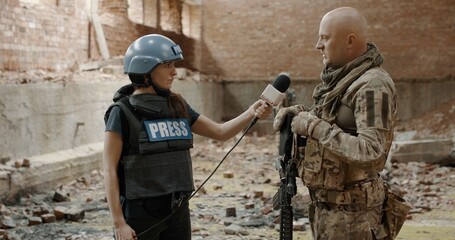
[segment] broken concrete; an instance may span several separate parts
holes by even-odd
[[[23,167],[16,169],[11,167],[3,166],[0,172],[0,196],[9,200],[13,200],[17,194],[26,191],[34,192],[37,191],[44,191],[52,189],[60,184],[66,183],[93,170],[101,168],[101,164],[103,143],[98,141],[98,143],[90,144],[67,150],[31,157],[30,156],[31,165],[27,168]]]
[[[435,164],[446,165],[455,164],[455,160],[453,157],[454,147],[454,143],[452,139],[428,139],[424,140],[418,140],[400,141],[394,142],[392,147],[391,154],[391,160],[401,163],[412,162],[423,162]]]

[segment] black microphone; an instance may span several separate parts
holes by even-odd
[[[288,74],[286,73],[280,73],[278,76],[271,85],[269,84],[261,95],[261,98],[266,101],[269,105],[273,106],[277,106],[284,98],[285,96],[284,92],[289,88],[290,84],[290,78]]]
[[[290,78],[288,73],[283,72],[279,74],[275,80],[273,81],[272,85],[268,84],[268,85],[261,95],[261,99],[262,99],[267,102],[270,106],[276,106],[283,100],[285,96],[284,92],[286,92],[290,85]],[[255,124],[259,118],[255,117],[252,122],[251,126]]]

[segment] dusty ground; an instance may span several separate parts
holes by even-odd
[[[190,201],[193,232],[193,239],[278,239],[278,225],[273,222],[280,214],[276,211],[271,211],[271,199],[278,188],[279,178],[273,164],[276,158],[275,140],[270,137],[254,138],[248,135],[231,154],[200,193]],[[71,183],[58,188],[69,193],[71,201],[59,203],[52,201],[54,191],[24,196],[14,206],[4,206],[1,211],[2,215],[14,220],[17,226],[6,231],[10,239],[112,239],[112,227],[103,192],[102,176],[97,170],[89,175],[76,179]],[[455,168],[415,163],[396,164],[392,170],[386,174],[387,179],[394,186],[394,190],[402,193],[413,206],[411,213],[400,234],[398,239],[452,239],[448,236],[455,236]],[[205,141],[196,145],[193,151],[194,169],[196,185],[200,184],[210,173],[219,161],[234,143],[233,140],[223,143]],[[85,218],[77,222],[65,220],[29,227],[27,219],[37,207],[51,209],[57,206],[77,206],[85,211]],[[306,226],[306,231],[294,230],[294,239],[311,239],[304,215],[297,223]],[[295,198],[305,202],[306,189],[299,184],[298,189],[299,195]],[[230,207],[236,207],[236,217],[226,217],[226,210]],[[229,226],[238,225],[238,232],[234,235],[228,235]],[[300,210],[303,208],[300,203],[296,208]],[[231,174],[233,178],[225,178]]]
[[[248,135],[231,154],[199,193],[190,202],[193,233],[193,239],[279,239],[278,232],[279,225],[275,224],[280,212],[271,210],[271,200],[279,186],[279,176],[273,165],[277,157],[277,142],[275,136],[255,137]],[[3,239],[31,239],[36,240],[58,239],[67,240],[86,239],[103,240],[112,239],[112,226],[104,195],[101,172],[95,171],[60,187],[59,190],[67,192],[70,200],[63,202],[52,201],[56,188],[43,193],[24,194],[14,205],[0,205],[0,216],[3,224],[10,226],[5,230],[0,229],[0,240],[3,233]],[[422,239],[455,239],[455,168],[421,163],[395,164],[391,169],[383,172],[383,176],[392,185],[392,190],[399,193],[413,205],[411,212],[397,239],[407,240]],[[411,121],[399,123],[396,132],[415,131],[415,139],[430,138],[455,138],[455,100]],[[206,140],[197,144],[192,151],[195,183],[197,187],[208,176],[225,154],[234,144],[234,139],[223,143]],[[51,211],[57,206],[75,207],[83,210],[84,216],[80,221],[59,220],[55,222],[29,226],[29,218],[36,212]],[[308,199],[306,189],[299,183],[298,194],[294,199],[296,203],[296,228],[293,233],[295,239],[311,239],[305,215],[305,203]],[[13,75],[0,72],[0,80],[21,84],[39,82],[46,73],[38,72],[29,73],[17,73]],[[50,82],[66,82],[89,77],[82,73],[78,75],[57,75],[44,77]],[[237,217],[226,217],[226,208],[235,208]],[[102,75],[97,81],[103,81],[113,76]],[[225,177],[232,174],[232,178]]]

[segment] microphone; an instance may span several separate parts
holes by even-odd
[[[268,85],[261,95],[261,99],[262,99],[267,102],[270,106],[276,106],[283,100],[285,96],[285,92],[286,92],[290,85],[290,78],[288,73],[283,72],[279,74],[272,84],[273,85],[269,84]],[[251,126],[255,124],[259,118],[255,117],[250,125]]]
[[[273,106],[277,106],[284,98],[285,96],[284,92],[289,88],[290,84],[290,78],[288,74],[286,73],[280,73],[278,76],[271,85],[269,83],[268,85],[261,95],[261,98],[266,101],[269,105]]]

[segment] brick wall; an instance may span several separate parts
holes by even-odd
[[[183,47],[185,58],[183,66],[216,76],[223,80],[266,80],[274,78],[279,72],[286,71],[290,72],[294,79],[317,79],[322,67],[321,55],[314,48],[316,42],[319,22],[321,18],[327,11],[340,6],[353,6],[362,11],[369,22],[371,37],[385,56],[385,67],[395,79],[444,78],[453,77],[455,54],[455,32],[454,28],[455,16],[455,5],[452,0],[440,0],[435,4],[428,0],[415,0],[401,1],[389,0],[377,1],[367,0],[321,1],[305,0],[269,1],[259,0],[218,0],[202,1],[201,9],[190,14],[192,21],[201,31],[192,30],[191,37],[169,31],[163,31],[159,26],[149,27],[133,23],[127,16],[127,0],[100,0],[99,12],[111,57],[123,55],[130,43],[139,36],[150,33],[160,33],[170,37]],[[0,70],[24,71],[31,69],[41,69],[53,71],[61,71],[77,68],[77,64],[100,57],[93,28],[89,23],[84,0],[66,1],[43,1],[39,4],[21,3],[17,0],[0,0]],[[156,5],[155,1],[147,0],[144,12],[151,12],[150,6]],[[170,12],[181,6],[168,5]]]
[[[75,68],[77,64],[85,61],[88,56],[88,46],[87,42],[88,30],[88,22],[85,10],[85,1],[81,0],[73,1],[69,1],[59,5],[47,3],[41,4],[25,3],[21,3],[17,0],[0,0],[0,69],[4,70],[19,71],[24,71],[32,69],[41,69],[53,71],[60,71]]]
[[[0,70],[15,71],[24,71],[38,69],[52,71],[64,71],[77,69],[79,64],[92,60],[97,60],[101,58],[93,27],[89,22],[88,15],[86,11],[86,1],[82,0],[68,1],[58,1],[59,5],[54,1],[42,1],[38,4],[22,2],[18,0],[0,0]],[[123,55],[130,44],[140,36],[152,33],[157,33],[165,35],[171,38],[181,46],[185,54],[185,61],[182,66],[194,69],[193,62],[195,41],[183,35],[161,30],[155,28],[133,23],[127,16],[127,0],[99,0],[99,18],[102,24],[109,51],[111,57]]]
[[[427,0],[409,0],[405,1],[387,0],[380,1],[364,0],[346,0],[342,1],[324,0],[289,0],[285,1],[243,0],[212,0],[203,2],[202,11],[202,71],[208,73],[218,73],[224,80],[247,80],[270,79],[282,71],[288,71],[295,79],[317,78],[323,66],[321,56],[315,48],[320,20],[325,13],[339,6],[352,6],[362,11],[369,23],[370,39],[375,43],[385,56],[384,66],[395,79],[408,78],[442,78],[454,75],[455,49],[455,28],[455,5],[453,0],[441,0],[436,2]]]

